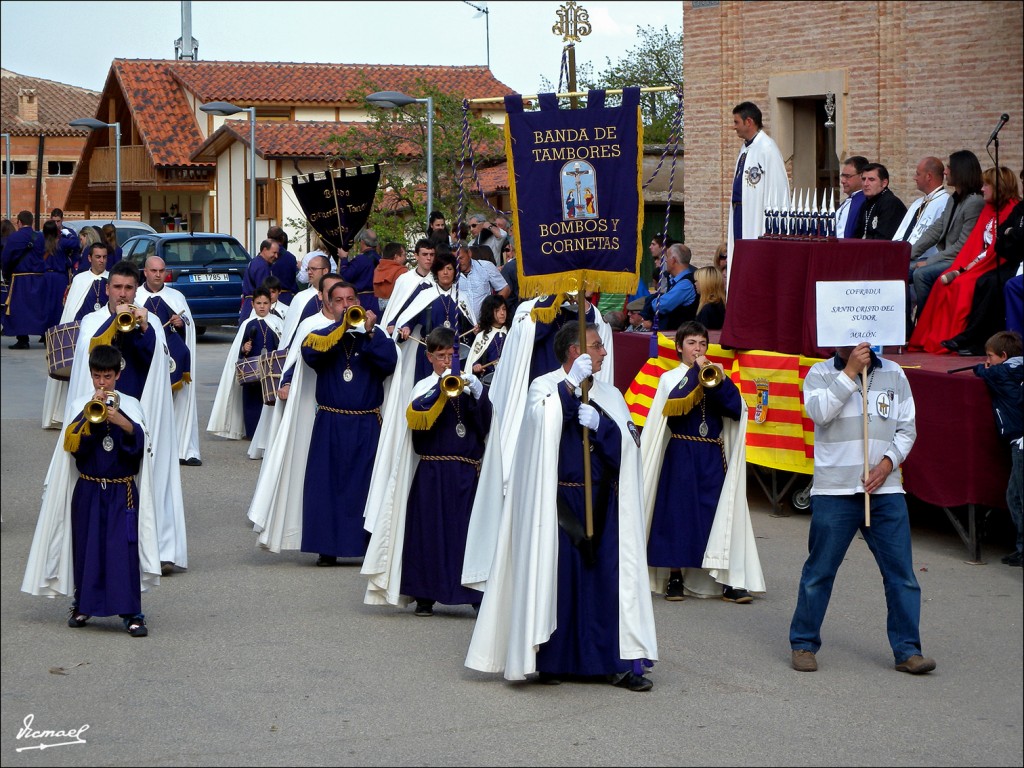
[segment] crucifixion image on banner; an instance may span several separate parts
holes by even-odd
[[[560,175],[562,194],[564,201],[563,220],[582,218],[597,218],[596,172],[593,166],[588,162],[575,161],[566,163],[562,168]]]

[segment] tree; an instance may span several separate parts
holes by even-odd
[[[423,235],[428,212],[426,208],[426,142],[427,124],[424,104],[397,109],[379,109],[367,103],[368,122],[352,125],[330,138],[328,150],[338,166],[381,164],[381,179],[368,225],[375,229],[381,242],[394,241],[408,243]],[[458,173],[461,154],[463,127],[462,94],[444,93],[425,81],[419,80],[406,84],[381,86],[367,78],[357,91],[351,94],[354,102],[364,101],[366,95],[383,90],[393,90],[433,97],[435,112],[433,124],[433,151],[434,183],[432,208],[445,212],[450,222],[457,216],[459,200]],[[470,111],[470,130],[478,163],[488,164],[505,160],[500,128]],[[472,193],[466,178],[467,192]],[[471,170],[467,162],[467,177]]]
[[[682,29],[671,33],[666,25],[660,28],[637,26],[638,44],[616,62],[606,57],[606,67],[594,77],[588,64],[577,68],[577,88],[581,91],[592,89],[616,89],[633,86],[650,87],[672,85],[682,92],[683,84]],[[670,91],[641,94],[641,113],[644,126],[644,143],[668,143],[679,100],[676,93]],[[555,89],[549,81],[542,77],[542,87],[550,91]]]

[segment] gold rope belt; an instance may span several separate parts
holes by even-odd
[[[561,487],[574,488],[584,488],[586,484],[580,483],[563,481],[559,481],[557,485]],[[617,493],[618,483],[616,480],[611,486],[613,493]]]
[[[724,441],[721,437],[717,438],[712,438],[687,435],[688,434],[671,433],[671,438],[676,439],[713,444],[718,444],[721,452],[723,467],[723,471],[727,471],[727,462],[724,445]]]
[[[458,456],[419,455],[420,461],[457,461],[471,465],[475,468],[477,476],[479,477],[481,466],[481,461]]]
[[[317,405],[317,411],[322,410],[331,413],[343,415],[351,415],[355,416],[362,415],[376,415],[378,423],[379,425],[382,421],[380,411],[380,407],[368,410],[353,410],[339,409],[323,405]]]
[[[132,489],[132,484],[135,477],[111,478],[100,478],[87,475],[81,473],[80,478],[93,482],[99,483],[105,491],[108,483],[117,484],[122,484],[126,486],[127,500],[127,507],[130,509],[134,508]]]

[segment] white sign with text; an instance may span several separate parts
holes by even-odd
[[[816,282],[816,311],[817,343],[819,347],[839,347],[854,346],[865,341],[874,346],[900,346],[906,344],[906,285],[905,281],[892,281],[836,282]]]

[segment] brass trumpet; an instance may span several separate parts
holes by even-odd
[[[466,384],[464,379],[460,376],[449,374],[441,378],[440,386],[443,393],[450,397],[455,397],[461,395]]]
[[[708,388],[713,388],[719,386],[725,378],[723,371],[713,364],[709,363],[701,368],[698,373],[698,380],[701,386]]]
[[[134,316],[133,311],[139,308],[131,304],[129,309],[121,312],[116,315],[114,322],[116,329],[119,333],[128,333],[140,326],[140,321]]]
[[[99,424],[105,422],[108,417],[109,408],[118,408],[120,403],[119,393],[115,392],[109,392],[104,399],[95,399],[88,401],[84,407],[83,412],[87,421],[94,424]]]
[[[353,305],[347,309],[344,315],[344,322],[347,327],[353,328],[363,324],[366,319],[366,312],[360,305]]]

